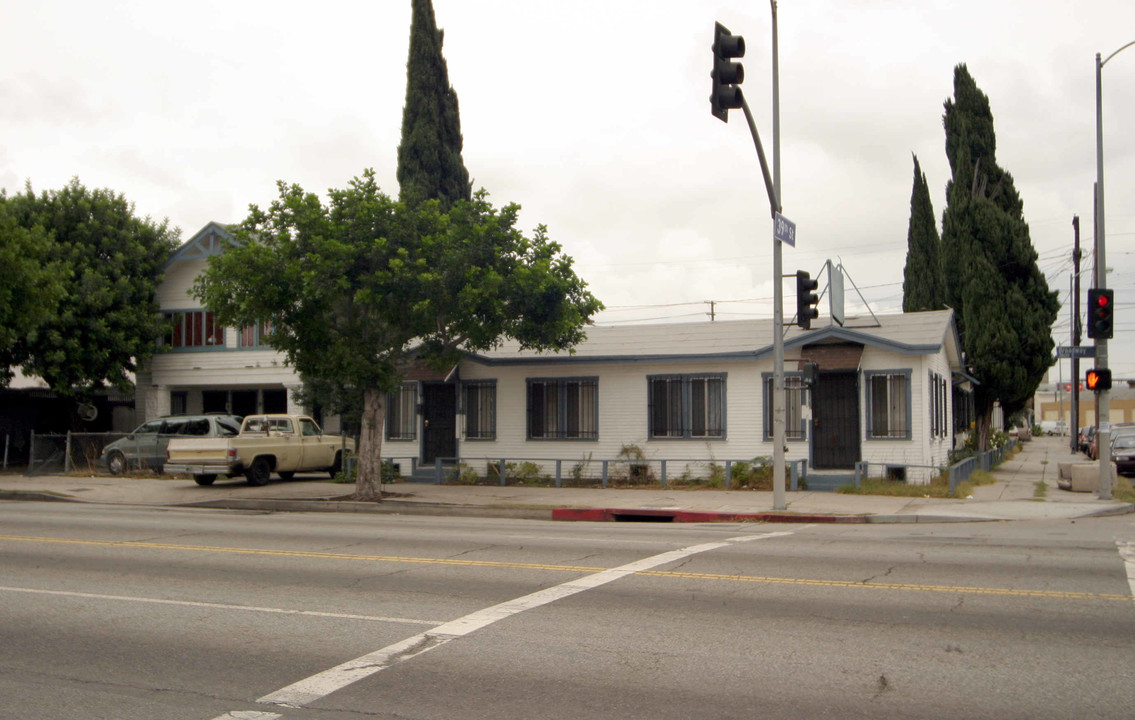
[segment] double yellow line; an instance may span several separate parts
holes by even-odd
[[[580,573],[599,573],[609,568],[599,567],[554,564],[395,556],[204,546],[198,546],[132,541],[106,541],[43,537],[0,535],[0,541],[161,550],[337,560],[512,569],[539,570]],[[652,577],[801,586],[926,592],[1073,600],[1092,600],[1132,602],[1133,598],[1128,595],[1116,594],[919,584],[884,583],[810,579],[651,570],[635,574]]]

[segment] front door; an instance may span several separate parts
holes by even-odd
[[[852,469],[861,458],[860,449],[859,414],[857,371],[845,372],[820,372],[812,396],[812,467],[816,469]]]
[[[436,458],[454,458],[457,453],[456,428],[456,385],[441,383],[422,383],[422,411],[423,419],[422,442],[422,464],[432,465]]]

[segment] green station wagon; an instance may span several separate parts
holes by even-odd
[[[147,468],[161,473],[166,457],[166,451],[169,440],[174,437],[225,437],[238,435],[243,418],[234,415],[209,413],[201,415],[182,415],[161,417],[147,421],[124,437],[110,443],[103,449],[98,462],[100,468],[117,475],[133,469]]]

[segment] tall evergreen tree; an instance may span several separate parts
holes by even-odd
[[[471,200],[471,183],[462,158],[462,141],[457,95],[449,83],[447,67],[442,51],[444,33],[437,28],[431,0],[412,0],[412,17],[407,74],[407,88],[398,158],[397,178],[400,185],[400,200],[411,206],[430,199],[438,199],[444,211],[460,200]]]
[[[940,242],[926,177],[921,169],[916,155],[914,161],[914,178],[911,199],[911,211],[908,230],[908,248],[903,287],[903,312],[943,309],[943,285]]]
[[[1023,215],[1023,204],[1010,174],[999,167],[995,156],[996,140],[988,97],[979,89],[964,64],[955,67],[954,98],[945,102],[944,123],[947,155],[953,176],[947,187],[947,206],[943,216],[942,245],[946,304],[955,309],[963,345],[971,371],[981,384],[974,388],[978,447],[988,448],[993,404],[1000,402],[1006,418],[1026,406],[1050,365],[1053,345],[1051,329],[1059,307],[1056,293],[1051,291],[1040,268]]]

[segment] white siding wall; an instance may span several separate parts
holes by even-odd
[[[907,481],[913,483],[927,483],[938,473],[935,468],[946,464],[950,447],[949,429],[952,425],[951,394],[949,390],[951,374],[947,357],[944,350],[931,355],[905,355],[877,348],[866,347],[861,362],[861,371],[910,370],[910,412],[911,440],[876,440],[868,438],[867,394],[869,390],[866,382],[861,382],[860,406],[863,446],[862,459],[871,463],[902,465],[920,465],[928,467],[916,469],[912,467],[907,470]],[[931,439],[929,372],[935,372],[947,381],[947,434],[943,437]]]
[[[598,460],[615,460],[625,445],[637,445],[649,460],[672,460],[667,469],[668,477],[678,476],[688,469],[692,475],[707,475],[710,463],[751,459],[772,454],[772,445],[762,440],[761,371],[771,370],[771,363],[719,362],[630,362],[623,364],[565,364],[559,365],[489,366],[471,362],[461,364],[462,380],[496,379],[497,405],[496,440],[465,440],[460,415],[458,429],[459,453],[463,460],[482,472],[486,462],[501,459],[564,460],[563,473],[568,474],[571,465],[591,457],[588,475],[597,477],[601,471]],[[725,439],[649,439],[648,398],[648,376],[660,374],[688,374],[693,373],[725,373]],[[527,439],[527,378],[598,377],[599,438],[595,441],[578,440],[536,441]],[[400,442],[384,441],[383,457],[404,459],[418,454],[417,440]],[[807,443],[789,443],[789,460],[806,457]],[[554,472],[554,462],[542,462],[546,472]]]
[[[236,328],[226,328],[224,348],[171,351],[155,355],[146,369],[139,373],[136,404],[141,420],[171,413],[170,391],[187,390],[187,412],[201,412],[201,390],[227,390],[265,388],[287,388],[289,411],[303,412],[291,396],[301,384],[295,372],[285,364],[283,355],[273,349],[239,349]],[[202,304],[189,294],[193,284],[206,265],[205,259],[179,260],[167,269],[165,277],[157,293],[158,304],[165,311],[182,311],[200,308]]]

